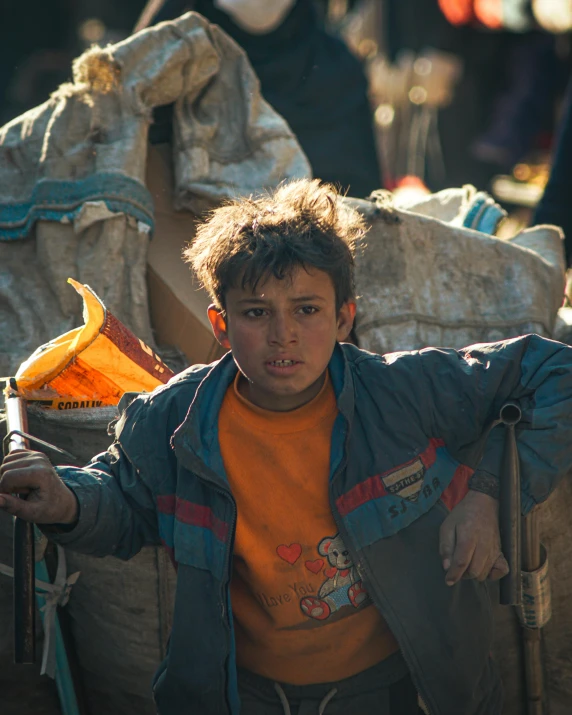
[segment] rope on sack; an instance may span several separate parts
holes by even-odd
[[[66,605],[69,600],[72,586],[76,583],[80,575],[79,571],[66,577],[66,561],[64,549],[56,544],[58,560],[56,575],[53,584],[39,579],[35,579],[35,586],[36,594],[44,598],[45,602],[44,606],[40,609],[44,616],[43,620],[44,640],[41,669],[41,675],[46,674],[51,678],[55,678],[56,666],[56,621],[57,607]],[[0,573],[13,579],[14,572],[11,567],[0,563]]]

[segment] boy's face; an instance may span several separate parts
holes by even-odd
[[[278,281],[273,275],[254,292],[249,288],[230,288],[226,295],[226,321],[213,305],[209,310],[209,318],[216,338],[224,347],[232,349],[234,358],[244,378],[240,384],[241,393],[253,403],[263,408],[278,411],[288,411],[301,406],[317,395],[322,385],[326,369],[337,341],[344,341],[349,335],[355,314],[355,302],[347,303],[336,313],[335,291],[330,275],[317,269],[294,268],[290,277]]]

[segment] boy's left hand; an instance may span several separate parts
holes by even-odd
[[[470,491],[452,511],[440,527],[440,554],[446,574],[446,584],[452,586],[462,578],[475,578],[480,581],[500,579],[508,573],[509,567],[501,551],[498,518],[498,501],[492,497],[476,491]]]

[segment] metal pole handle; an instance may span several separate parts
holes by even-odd
[[[13,566],[14,572],[13,595],[14,619],[14,662],[18,664],[31,664],[35,662],[35,567],[34,544],[34,524],[15,517],[13,531]],[[7,390],[5,397],[7,428],[9,433],[13,431],[28,432],[26,407],[24,399]],[[29,449],[28,440],[15,433],[9,438],[7,454],[16,449]]]
[[[502,475],[500,483],[500,495],[499,514],[501,545],[502,551],[509,565],[509,573],[500,580],[500,604],[505,605],[518,605],[521,601],[521,511],[520,468],[515,431],[515,426],[520,420],[522,415],[520,407],[516,402],[507,402],[500,410],[500,421],[505,427],[505,443]]]
[[[544,682],[541,651],[542,631],[541,627],[531,628],[524,626],[522,628],[524,659],[527,702],[527,715],[543,715]],[[533,511],[523,518],[523,544],[522,565],[525,572],[532,573],[541,567],[541,549],[537,513]],[[526,609],[527,603],[525,598],[524,606]]]

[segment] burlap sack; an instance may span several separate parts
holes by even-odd
[[[91,286],[112,313],[146,343],[153,346],[145,277],[148,245],[154,226],[153,201],[145,185],[148,137],[154,107],[173,104],[174,209],[188,209],[195,214],[227,197],[276,186],[281,180],[310,176],[309,164],[287,124],[261,97],[258,81],[243,51],[216,26],[211,26],[197,13],[189,13],[172,22],[163,23],[109,47],[91,49],[74,62],[74,82],[60,88],[51,99],[0,129],[0,375],[12,374],[22,360],[50,338],[76,327],[81,321],[81,301],[65,286],[68,276]]]
[[[356,281],[358,300],[356,331],[360,347],[379,353],[417,349],[431,345],[458,348],[474,343],[498,340],[529,333],[551,336],[564,293],[565,269],[561,231],[555,227],[542,226],[527,230],[510,240],[504,240],[442,221],[437,218],[395,208],[383,198],[373,202],[347,198],[347,203],[362,212],[370,227],[357,256]]]

